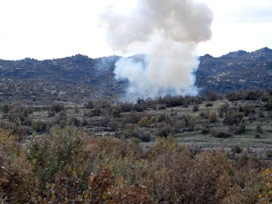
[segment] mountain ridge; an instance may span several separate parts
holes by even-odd
[[[17,100],[36,103],[55,101],[72,101],[76,103],[91,99],[99,99],[103,98],[115,100],[119,98],[124,93],[127,86],[127,81],[116,81],[114,73],[115,63],[122,57],[118,56],[112,56],[97,58],[90,58],[85,55],[78,54],[70,57],[42,60],[27,58],[20,60],[0,60],[0,103],[5,103],[11,101]],[[233,91],[253,89],[266,89],[272,87],[272,50],[267,47],[252,52],[248,52],[241,50],[229,53],[220,57],[214,57],[208,54],[200,57],[200,64],[198,70],[195,72],[196,76],[196,85],[200,88],[200,93],[211,92],[216,92],[224,94]],[[145,56],[144,55],[135,55],[136,60],[139,60]]]

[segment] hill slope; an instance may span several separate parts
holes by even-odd
[[[28,103],[40,104],[57,101],[80,103],[84,102],[90,99],[108,98],[114,100],[124,93],[127,82],[119,82],[114,79],[114,68],[115,63],[120,57],[116,56],[92,59],[82,55],[75,55],[75,56],[59,59],[46,60],[40,61],[28,58],[16,61],[0,60],[0,103],[12,102],[17,101]],[[268,48],[264,48],[250,53],[243,51],[232,52],[226,55],[217,58],[207,55],[200,57],[200,66],[196,73],[196,84],[202,92],[212,92],[227,93],[231,91],[251,89],[266,89],[272,87],[272,50]],[[138,61],[140,55],[136,57]]]
[[[196,82],[197,86],[201,88],[204,92],[210,91],[222,93],[226,93],[231,91],[253,89],[266,89],[272,87],[272,50],[268,48],[264,48],[250,53],[243,51],[232,52],[219,58],[215,58],[209,55],[206,55],[200,58],[200,65],[198,70],[196,73]]]

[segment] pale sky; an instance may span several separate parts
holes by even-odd
[[[91,0],[0,0],[0,59],[22,59],[26,57],[41,59],[59,58],[79,54],[83,54],[93,58],[117,54],[121,54],[112,52],[105,39],[105,35],[103,30],[99,25],[99,15],[105,6],[110,3],[114,5],[117,12],[128,13],[134,4],[135,6],[135,0],[101,0],[97,1]],[[208,53],[214,56],[219,56],[227,53],[231,51],[241,50],[252,51],[264,47],[268,47],[272,48],[272,0],[200,0],[206,3],[212,10],[214,14],[214,21],[212,27],[213,36],[211,40],[200,44],[198,48],[199,55],[203,55]]]

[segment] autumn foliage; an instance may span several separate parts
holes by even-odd
[[[0,203],[115,203],[149,204],[153,203],[218,204],[271,203],[272,187],[271,170],[266,170],[266,165],[244,154],[239,158],[232,159],[223,151],[204,151],[194,154],[186,147],[177,143],[172,137],[158,139],[154,145],[147,150],[145,150],[135,142],[113,138],[96,138],[75,129],[68,128],[60,129],[53,128],[48,135],[33,136],[32,140],[21,144],[17,144],[9,132],[0,131]]]

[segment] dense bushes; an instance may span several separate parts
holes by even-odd
[[[230,101],[247,100],[257,100],[262,98],[262,97],[266,94],[262,92],[257,90],[248,90],[250,91],[246,91],[242,92],[243,91],[235,92],[231,92],[226,95],[226,98]]]
[[[52,129],[48,135],[43,137],[34,137],[28,146],[24,148],[15,143],[9,133],[0,132],[0,202],[5,203],[140,203],[196,203],[200,204],[229,203],[237,204],[241,203],[256,203],[259,198],[263,201],[268,198],[265,189],[271,187],[266,185],[268,176],[262,177],[259,164],[256,169],[248,159],[243,159],[243,163],[239,162],[232,162],[223,151],[205,151],[193,154],[185,147],[176,143],[172,137],[160,139],[148,150],[143,151],[136,143],[110,138],[94,138],[74,129],[66,128],[64,129]]]

